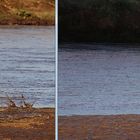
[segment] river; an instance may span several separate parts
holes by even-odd
[[[58,77],[59,81],[58,83],[59,87],[59,91],[58,95],[59,95],[58,101],[59,109],[59,115],[100,115],[123,114],[140,114],[140,46],[123,45],[119,44],[115,45],[93,44],[66,44],[60,45],[59,52],[59,66],[58,70],[59,74]]]
[[[54,27],[37,26],[0,26],[0,89],[1,105],[5,105],[6,101],[5,96],[13,97],[12,98],[17,100],[22,94],[26,97],[28,102],[33,103],[35,107],[55,107],[55,38],[55,32]]]

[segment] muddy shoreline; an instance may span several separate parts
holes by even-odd
[[[104,116],[100,115],[102,116],[59,116],[59,140],[103,140],[139,140],[140,136],[140,115],[109,115]]]
[[[30,19],[26,20],[22,20],[12,19],[9,19],[5,20],[0,20],[0,25],[27,25],[42,26],[53,26],[56,24],[54,22],[50,23],[49,21],[45,20],[36,19],[32,19],[28,20]]]
[[[55,109],[53,108],[35,108],[28,110],[24,109],[20,110],[15,109],[13,110],[2,109],[1,107],[0,112],[0,139],[3,140],[44,140],[54,140],[55,138]]]

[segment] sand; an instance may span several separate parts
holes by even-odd
[[[44,108],[40,109],[33,109],[29,110],[23,109],[22,110],[14,109],[9,110],[5,109],[0,109],[0,140],[54,140],[55,138],[55,110],[52,108]]]
[[[140,115],[111,115],[109,116],[59,116],[59,140],[140,140]]]

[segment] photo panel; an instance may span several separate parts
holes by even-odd
[[[138,140],[140,135],[139,131],[140,111],[139,103],[140,101],[140,88],[139,84],[140,76],[140,64],[139,66],[140,58],[140,22],[139,18],[140,14],[140,2],[137,0],[82,0],[84,1],[76,0],[59,0],[58,11],[59,11],[58,22],[58,31],[59,29],[58,38],[58,113],[59,122],[58,120],[59,135],[58,136],[59,140],[123,140],[127,139],[134,140]]]
[[[55,111],[56,79],[56,42],[55,38],[56,33],[55,16],[55,0],[2,0],[0,2],[0,140],[55,140]]]

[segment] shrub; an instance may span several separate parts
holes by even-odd
[[[19,10],[19,12],[17,14],[18,16],[26,18],[29,17],[33,16],[32,15],[31,13],[24,10]]]

